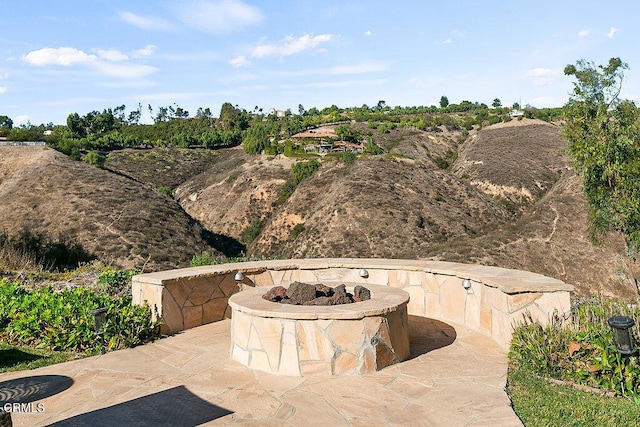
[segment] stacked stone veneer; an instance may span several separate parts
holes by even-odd
[[[228,305],[229,296],[248,286],[272,286],[281,284],[285,286],[294,281],[311,282],[355,282],[400,288],[409,293],[410,299],[407,305],[408,314],[461,324],[491,338],[505,350],[509,347],[514,324],[523,321],[525,315],[544,324],[555,314],[564,315],[570,312],[570,293],[574,287],[559,280],[525,271],[450,262],[377,259],[304,259],[294,260],[261,261],[181,269],[138,275],[133,278],[133,301],[140,304],[146,301],[163,320],[163,333],[173,333],[196,326],[231,317],[231,311]],[[245,273],[245,279],[239,283],[233,279],[237,271]],[[471,287],[467,290],[462,287],[462,279],[470,279]],[[368,277],[362,278],[359,274],[360,269],[367,269]]]
[[[368,285],[372,295],[370,300],[356,303],[332,306],[297,306],[275,303],[262,299],[263,289],[250,289],[232,296],[229,302],[233,310],[231,330],[231,357],[250,368],[281,375],[310,376],[355,375],[374,372],[406,359],[410,355],[408,328],[407,305],[409,295],[401,290],[384,286]]]

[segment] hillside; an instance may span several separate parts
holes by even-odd
[[[351,165],[327,158],[318,172],[299,186],[293,195],[282,205],[278,203],[278,188],[285,182],[291,160],[248,156],[240,167],[210,170],[178,187],[175,194],[185,211],[197,218],[210,230],[240,239],[244,229],[254,220],[262,221],[261,233],[249,247],[250,254],[284,257],[373,257],[435,259],[476,263],[528,270],[559,278],[575,285],[581,296],[595,291],[628,296],[634,292],[624,278],[624,257],[621,242],[612,238],[603,247],[593,246],[587,235],[586,202],[582,194],[581,180],[573,173],[559,126],[535,120],[523,120],[495,125],[473,133],[460,145],[461,132],[427,132],[403,129],[377,136],[378,143],[397,155],[363,158]],[[433,159],[451,151],[457,152],[457,158],[446,171],[437,167]]]
[[[321,169],[300,184],[288,199],[281,199],[281,187],[290,177],[291,165],[303,159],[245,154],[240,147],[217,150],[184,150],[176,149],[126,150],[109,153],[105,171],[74,161],[50,149],[5,146],[0,149],[0,229],[11,234],[24,230],[73,240],[100,258],[127,266],[147,264],[147,269],[184,267],[195,253],[216,248],[230,255],[281,257],[370,257],[436,259],[524,269],[555,277],[575,285],[579,296],[599,291],[627,297],[635,293],[625,278],[625,260],[622,242],[612,236],[601,246],[594,246],[588,238],[586,206],[580,178],[573,173],[559,126],[525,118],[465,133],[461,130],[400,128],[381,133],[362,123],[353,124],[387,151],[381,156],[362,156],[351,165],[334,156],[321,157]],[[245,246],[239,243],[249,226],[258,236]],[[163,185],[173,190],[173,198],[159,194],[156,189]]]
[[[81,245],[86,252],[106,261],[116,263],[124,267],[142,266],[146,261],[148,269],[172,268],[187,265],[192,254],[210,247],[200,238],[198,228],[174,200],[156,192],[152,186],[73,160],[53,150],[40,147],[6,147],[0,147],[0,231],[12,236],[24,231],[47,238]]]

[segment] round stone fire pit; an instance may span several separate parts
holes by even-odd
[[[401,289],[384,286],[365,284],[371,292],[371,299],[350,304],[322,306],[286,305],[268,301],[261,298],[267,289],[262,287],[251,288],[235,294],[229,298],[229,305],[232,309],[231,346],[231,358],[250,368],[279,375],[311,376],[354,375],[374,372],[392,364],[405,360],[409,355],[407,305],[410,295]],[[347,284],[347,288],[352,291],[355,284]]]

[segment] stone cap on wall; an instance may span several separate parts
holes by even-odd
[[[174,281],[209,276],[213,274],[226,274],[238,271],[248,274],[257,274],[269,270],[313,270],[337,268],[344,268],[378,270],[391,270],[422,271],[439,275],[456,276],[462,279],[469,279],[497,289],[507,294],[516,294],[526,292],[544,292],[573,291],[575,287],[560,280],[527,271],[488,266],[440,261],[431,261],[369,258],[365,259],[351,258],[323,258],[321,259],[296,259],[255,261],[185,268],[137,275],[133,279],[139,282],[161,286]]]

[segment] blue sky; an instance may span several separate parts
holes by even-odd
[[[83,0],[3,0],[0,30],[0,115],[9,115],[17,124],[27,122],[64,124],[69,113],[81,114],[125,104],[128,112],[141,103],[149,121],[147,108],[177,104],[194,115],[198,107],[210,107],[216,117],[223,102],[230,102],[248,110],[257,107],[298,110],[298,106],[323,108],[333,104],[343,107],[374,105],[381,99],[391,106],[436,105],[444,94],[453,104],[466,100],[489,104],[498,97],[505,106],[518,102],[539,107],[564,105],[571,89],[571,80],[562,74],[564,66],[582,58],[601,64],[616,55],[629,64],[623,97],[640,101],[640,1],[446,1],[409,0],[405,1],[317,1],[185,0],[161,1]]]

